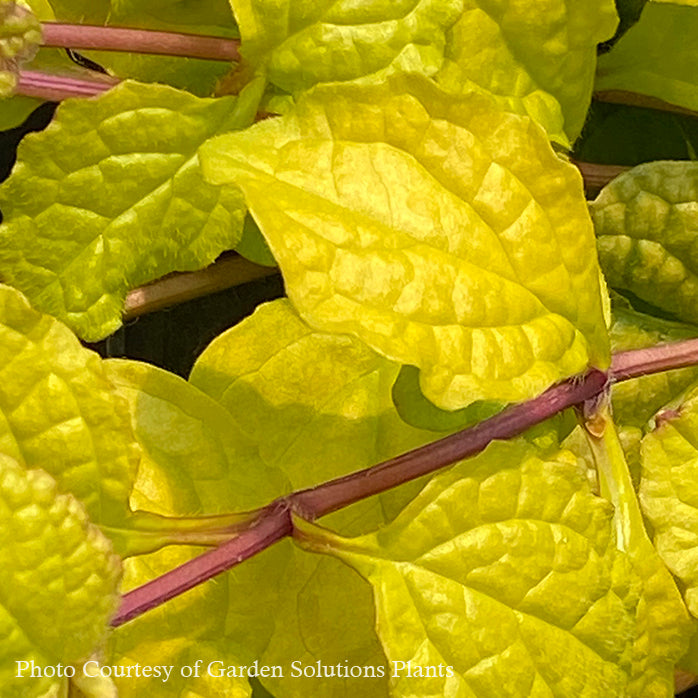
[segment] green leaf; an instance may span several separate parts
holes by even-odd
[[[241,238],[235,248],[238,253],[247,259],[257,264],[274,267],[276,266],[276,261],[252,216],[248,215],[245,218]]]
[[[626,570],[620,575],[611,521],[613,513],[609,503],[590,494],[584,473],[570,452],[561,452],[542,461],[527,443],[516,441],[491,445],[484,453],[437,476],[391,525],[372,534],[348,540],[299,520],[299,542],[313,551],[335,555],[359,571],[374,587],[378,612],[378,631],[390,662],[393,696],[432,696],[455,695],[481,698],[530,695],[563,696],[627,695],[624,691],[628,681],[628,640],[633,634],[635,602]]]
[[[698,367],[687,367],[640,377],[615,384],[612,389],[613,411],[616,422],[626,426],[644,427],[649,419],[663,406],[675,398],[690,385],[698,379]],[[698,328],[649,316],[630,309],[615,306],[613,314],[613,323],[610,329],[611,345],[614,353],[664,344],[691,338],[698,337]]]
[[[59,322],[32,309],[20,292],[5,286],[0,287],[0,450],[28,468],[41,467],[57,480],[60,490],[74,495],[83,504],[93,521],[107,528],[128,526],[129,517],[128,500],[138,465],[139,452],[131,430],[128,410],[123,400],[115,395],[98,356],[84,348],[70,331]]]
[[[392,79],[387,85],[326,87],[301,98],[295,112],[211,141],[199,153],[206,177],[217,183],[238,183],[282,270],[289,296],[305,320],[320,330],[353,333],[385,356],[420,368],[422,392],[439,407],[454,410],[479,400],[512,401],[533,397],[557,380],[584,370],[589,363],[603,367],[609,359],[593,236],[577,170],[554,155],[542,131],[526,119],[499,111],[483,96],[451,97],[417,76]]]
[[[433,77],[455,94],[478,88],[498,96],[507,109],[530,116],[544,125],[557,139],[567,144],[565,133],[573,140],[579,134],[590,99],[596,59],[596,44],[612,35],[618,20],[612,0],[593,0],[582,5],[564,0],[550,0],[543,9],[535,0],[494,4],[480,0],[451,0],[442,3],[431,0],[374,1],[369,3],[329,2],[303,3],[273,0],[230,0],[240,27],[243,54],[254,64],[265,66],[270,82],[296,95],[318,84],[359,79],[379,80],[392,73],[411,72]],[[560,56],[568,56],[561,65]]]
[[[693,243],[698,225],[695,209],[698,201],[698,162],[656,162],[641,165],[619,176],[605,188],[591,206],[596,231],[600,264],[611,287],[628,291],[687,322],[697,323],[698,275],[698,252]]]
[[[651,2],[666,4],[682,5],[695,7],[698,6],[698,0],[648,0]]]
[[[59,106],[54,120],[44,132],[27,136],[20,145],[18,165],[0,189],[0,203],[6,220],[0,227],[0,270],[4,279],[25,292],[36,307],[57,316],[89,341],[105,337],[120,326],[123,301],[128,290],[174,270],[191,270],[204,267],[239,240],[244,214],[242,196],[236,188],[211,186],[202,179],[196,153],[198,146],[213,134],[247,125],[254,115],[258,86],[251,85],[252,94],[206,101],[164,86],[149,86],[125,82],[94,100],[68,100]]]
[[[227,410],[217,402],[177,375],[148,364],[135,361],[112,359],[103,362],[105,373],[118,392],[128,402],[133,429],[143,454],[131,500],[132,505],[164,515],[171,509],[176,509],[177,515],[215,514],[251,510],[268,504],[270,500],[289,490],[289,484],[277,468],[270,467],[259,461],[255,442],[246,435]],[[240,467],[243,462],[251,464],[248,468]],[[175,528],[176,520],[169,524]]]
[[[403,366],[393,386],[392,393],[394,404],[402,419],[407,423],[420,428],[424,428],[439,432],[446,432],[469,427],[500,412],[506,405],[490,401],[479,401],[459,410],[449,411],[440,409],[424,397],[419,386],[419,370],[413,366]]]
[[[691,7],[674,4],[656,4],[650,1],[645,7],[638,23],[632,27],[610,52],[599,58],[595,86],[595,90],[628,90],[653,97],[698,112],[698,77],[695,58],[698,47],[698,13]]]
[[[590,104],[596,64],[597,44],[612,36],[619,21],[613,0],[594,0],[582,4],[565,0],[549,0],[543,5],[537,0],[517,2],[492,3],[487,0],[464,0],[462,13],[448,36],[443,65],[436,78],[448,91],[465,92],[473,83],[499,97],[509,110],[528,115],[546,129],[553,139],[567,145],[579,136]]]
[[[2,598],[0,605],[0,636],[3,640],[3,651],[0,663],[0,678],[3,698],[30,698],[54,695],[67,688],[67,679],[30,677],[31,661],[40,667],[71,664],[87,658],[105,638],[109,621],[119,604],[117,590],[120,574],[120,562],[107,539],[89,521],[84,509],[72,496],[59,493],[56,482],[42,470],[24,470],[10,457],[0,454],[0,587]]]
[[[262,463],[283,470],[295,490],[374,464],[434,439],[432,433],[408,427],[401,421],[392,404],[390,390],[399,368],[350,336],[318,333],[305,324],[285,299],[260,306],[252,316],[216,339],[197,361],[190,380],[229,409],[239,426],[256,444]],[[288,666],[289,658],[308,663],[384,664],[384,660],[373,627],[373,604],[369,588],[359,577],[334,560],[307,555],[286,541],[232,571],[229,577],[230,589],[227,616],[230,620],[228,641],[243,663],[259,659],[260,664]],[[360,679],[350,684],[336,678],[309,679],[293,678],[287,670],[284,679],[264,679],[265,687],[278,696],[386,696],[386,681]],[[382,496],[369,499],[332,515],[327,520],[345,532],[360,533],[389,520],[420,487],[420,483],[412,483]],[[252,470],[258,464],[239,462],[238,467]]]
[[[0,131],[12,129],[20,126],[37,107],[43,103],[42,101],[34,98],[19,96],[15,96],[0,102]]]
[[[698,575],[695,562],[698,551],[698,456],[698,389],[694,388],[675,409],[665,412],[657,422],[655,430],[645,436],[641,446],[642,466],[642,476],[640,495],[643,511],[653,528],[653,541],[660,555],[670,570],[680,581],[685,590],[684,596],[689,609],[693,615],[698,617]]]
[[[1,0],[0,5],[0,98],[8,97],[12,95],[17,84],[20,66],[34,56],[41,41],[41,30],[40,23],[30,10],[18,4],[13,0]]]

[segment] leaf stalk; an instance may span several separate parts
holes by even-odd
[[[105,26],[42,22],[43,46],[81,50],[91,50],[114,51],[194,58],[221,61],[240,61],[239,40],[230,38],[162,31]]]

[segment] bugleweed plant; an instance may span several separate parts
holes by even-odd
[[[61,101],[47,129],[24,137],[11,176],[0,187],[0,694],[4,698],[142,696],[189,698],[244,697],[654,698],[673,695],[675,670],[698,673],[698,162],[698,0],[510,0],[0,0],[0,128],[15,128],[42,100]],[[231,249],[257,264],[280,268],[287,296],[265,304],[212,342],[197,359],[188,381],[141,361],[101,358],[82,344],[104,340],[121,326],[128,292],[168,274],[202,269]]]

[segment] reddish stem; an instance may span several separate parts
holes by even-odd
[[[372,467],[287,496],[263,509],[252,527],[214,550],[206,552],[175,569],[128,593],[123,597],[122,606],[111,625],[118,626],[257,554],[275,542],[293,533],[292,511],[308,519],[316,518],[436,470],[482,451],[492,440],[512,438],[566,408],[577,405],[602,393],[611,382],[618,382],[643,375],[698,364],[698,338],[645,349],[622,352],[614,356],[608,375],[594,369],[582,377],[573,378],[554,386],[537,398],[522,404],[511,406],[503,412],[472,427]]]
[[[221,37],[149,30],[46,22],[42,24],[43,45],[47,47],[58,47],[74,49],[88,49],[177,56],[223,61],[239,61],[239,40]]]
[[[252,526],[227,542],[192,559],[178,567],[126,594],[117,615],[112,619],[112,626],[117,627],[174,597],[186,592],[199,584],[253,556],[292,533],[292,525],[290,511],[285,505],[273,504],[261,511],[260,516]]]
[[[20,73],[16,93],[23,96],[33,97],[48,101],[61,101],[68,98],[79,97],[92,97],[103,93],[120,82],[117,78],[101,75],[92,79],[74,78],[48,74],[37,71],[22,70]]]
[[[327,514],[481,452],[493,440],[511,438],[565,409],[582,403],[602,393],[609,384],[652,373],[698,364],[698,339],[615,354],[609,374],[595,370],[552,387],[536,399],[508,408],[501,413],[472,427],[377,465],[290,495],[274,502],[262,510],[252,527],[214,550],[206,552],[177,568],[126,594],[123,598],[122,606],[112,624],[117,626],[151,609],[257,554],[275,542],[293,533],[292,512],[310,520]]]
[[[613,379],[618,382],[644,375],[685,367],[698,363],[698,339],[688,339],[680,342],[655,346],[650,348],[621,352],[613,356],[611,371]]]
[[[250,528],[224,544],[195,558],[167,573],[124,595],[121,607],[111,624],[117,626],[155,607],[255,555],[279,540],[293,534],[292,511],[308,519],[313,519],[437,470],[481,451],[493,440],[510,438],[566,408],[583,402],[604,390],[607,384],[607,375],[594,369],[585,376],[567,381],[551,388],[537,398],[526,403],[512,406],[501,413],[472,427],[373,467],[328,482],[313,488],[296,492],[272,503],[263,510]]]

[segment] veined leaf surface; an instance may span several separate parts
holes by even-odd
[[[0,276],[27,294],[34,307],[57,316],[87,340],[102,339],[120,326],[123,301],[129,289],[172,271],[198,269],[213,261],[222,250],[232,248],[239,239],[245,211],[240,191],[233,187],[217,187],[203,181],[196,154],[196,148],[212,134],[248,124],[253,118],[257,103],[248,104],[249,97],[203,100],[167,87],[124,82],[95,100],[68,100],[60,105],[53,121],[44,132],[28,135],[19,146],[19,161],[9,179],[0,188],[0,202],[5,220],[0,227]]]
[[[302,98],[293,113],[208,142],[199,153],[206,177],[216,183],[238,183],[283,272],[289,297],[306,321],[320,330],[352,333],[389,358],[420,367],[423,393],[440,408],[457,409],[478,400],[516,401],[532,397],[559,379],[584,370],[589,363],[603,368],[608,363],[608,346],[592,230],[577,170],[554,155],[541,129],[524,118],[503,112],[484,96],[450,97],[421,77],[396,78],[381,86],[346,86],[321,88]]]
[[[215,340],[197,361],[190,380],[225,406],[245,433],[257,444],[259,461],[282,470],[296,490],[373,464],[432,440],[435,434],[404,425],[393,407],[390,390],[399,368],[350,336],[318,333],[304,323],[285,299],[261,306],[256,313]],[[335,561],[308,555],[287,541],[234,569],[228,577],[230,593],[226,625],[229,642],[241,658],[268,664],[286,664],[290,656],[308,664],[320,660],[331,666],[348,659],[351,664],[381,664],[385,661],[373,628],[374,613],[370,590],[358,576]],[[331,515],[325,520],[345,532],[362,533],[391,519],[421,486],[414,482]],[[263,680],[271,691],[285,696],[368,697],[387,696],[387,681],[295,678]],[[252,469],[259,464],[242,462],[237,467]]]
[[[641,445],[642,471],[640,495],[643,511],[654,529],[653,541],[664,562],[685,588],[684,596],[689,609],[694,616],[698,617],[698,575],[696,565],[698,557],[698,456],[698,391],[695,387],[676,408],[663,416],[655,430],[645,436]]]
[[[89,520],[83,508],[71,495],[60,494],[54,480],[45,471],[24,469],[6,455],[0,454],[0,633],[3,649],[0,665],[0,692],[4,698],[35,698],[67,694],[67,679],[31,677],[28,670],[18,677],[19,662],[33,662],[40,667],[71,664],[86,659],[106,636],[109,621],[117,606],[120,563],[109,542]]]
[[[373,585],[378,611],[378,630],[392,669],[402,669],[390,682],[393,696],[461,696],[469,698],[540,695],[555,697],[572,696],[623,695],[629,677],[629,649],[634,625],[635,593],[624,571],[619,578],[618,555],[611,526],[612,508],[607,502],[590,494],[585,475],[570,452],[561,452],[542,461],[531,447],[520,441],[493,445],[481,455],[435,477],[393,523],[374,534],[348,540],[299,520],[299,542],[313,551],[337,556],[359,571]]]
[[[640,165],[621,175],[604,188],[591,207],[598,240],[599,260],[610,286],[630,291],[640,298],[688,322],[698,324],[698,249],[694,244],[698,226],[698,162],[666,161]]]
[[[323,1],[310,3],[270,0],[230,0],[240,27],[243,54],[253,63],[265,65],[270,82],[296,95],[319,83],[382,78],[392,72],[415,72],[435,78],[450,90],[458,93],[478,87],[501,98],[510,110],[532,116],[561,141],[566,141],[565,132],[573,141],[580,132],[590,100],[596,57],[596,44],[612,36],[618,19],[612,0],[594,0],[582,4],[561,0],[492,3],[481,0],[401,0],[395,3],[382,0],[360,3]]]
[[[9,455],[28,468],[42,468],[55,478],[61,490],[73,494],[84,506],[94,522],[105,527],[122,527],[129,517],[128,500],[138,465],[139,451],[132,432],[127,406],[115,393],[105,374],[99,356],[83,347],[72,333],[56,319],[33,310],[19,291],[0,285],[0,451]]]

